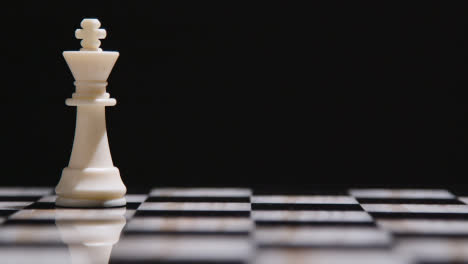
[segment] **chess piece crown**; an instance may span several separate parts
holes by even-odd
[[[97,19],[83,19],[80,25],[81,25],[82,29],[78,29],[74,32],[77,39],[82,39],[81,44],[82,48],[79,50],[84,51],[102,51],[100,47],[101,43],[100,39],[105,39],[107,34],[106,29],[100,29],[101,25],[100,21]]]
[[[65,104],[74,106],[81,104],[103,104],[109,106],[116,105],[116,100],[110,97],[109,93],[106,92],[107,83],[107,79],[119,55],[119,52],[107,51],[103,51],[100,47],[101,43],[100,39],[106,38],[107,34],[106,30],[100,28],[101,24],[98,19],[90,18],[82,19],[81,28],[75,31],[75,37],[81,40],[81,44],[82,48],[78,51],[68,51],[64,52],[64,56],[75,80],[76,91],[69,100],[68,98]]]

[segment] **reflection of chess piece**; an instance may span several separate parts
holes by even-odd
[[[56,188],[57,197],[56,204],[61,206],[82,207],[100,207],[121,206],[126,204],[125,198],[126,188],[121,179],[119,171],[113,164],[108,142],[105,117],[105,106],[112,106],[116,104],[116,100],[110,97],[106,91],[107,79],[119,55],[118,52],[103,51],[99,48],[101,39],[105,38],[107,32],[103,29],[99,29],[101,23],[96,19],[84,19],[81,23],[82,29],[76,30],[76,37],[82,39],[81,43],[82,47],[80,51],[65,51],[63,55],[75,79],[76,91],[71,98],[66,100],[66,104],[70,106],[77,106],[77,115],[75,136],[69,165],[64,169],[59,183]]]
[[[94,210],[56,209],[56,224],[61,236],[63,242],[68,245],[72,264],[108,264],[113,245],[118,242],[122,230],[126,223],[124,215],[126,210],[125,208],[113,208],[115,209]]]

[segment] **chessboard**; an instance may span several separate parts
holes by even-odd
[[[212,263],[254,263],[265,264],[288,263],[406,263],[410,264],[443,263],[468,263],[468,194],[444,189],[371,189],[315,190],[299,193],[238,188],[156,188],[145,191],[128,192],[126,207],[102,209],[98,208],[56,208],[53,188],[35,188],[5,187],[0,189],[0,263]]]

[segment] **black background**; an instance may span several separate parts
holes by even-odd
[[[2,8],[2,83],[0,108],[2,115],[0,138],[2,157],[1,185],[55,185],[68,161],[74,134],[75,108],[65,106],[64,101],[74,92],[73,79],[61,54],[64,50],[78,50],[80,46],[73,33],[84,17],[98,17],[107,32],[107,39],[102,41],[102,49],[120,51],[120,57],[109,79],[108,91],[119,103],[107,109],[108,132],[114,162],[128,187],[168,185],[300,185],[317,183],[335,185],[449,185],[466,181],[467,111],[466,97],[468,10],[462,5],[452,1],[384,3],[347,1],[306,4],[279,2],[205,2],[151,1],[152,5],[143,3],[109,4],[64,3],[48,5],[42,2],[17,4]]]

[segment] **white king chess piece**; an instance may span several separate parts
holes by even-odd
[[[121,179],[119,171],[113,164],[108,142],[105,117],[105,106],[112,106],[117,103],[106,91],[108,77],[119,55],[119,52],[102,51],[100,47],[100,39],[106,38],[106,31],[99,28],[101,24],[98,19],[84,19],[81,23],[82,29],[76,30],[75,34],[77,39],[82,39],[80,51],[64,51],[63,55],[74,77],[76,89],[71,98],[66,100],[66,104],[70,106],[77,106],[76,131],[71,156],[68,167],[64,168],[60,181],[55,190],[57,194],[56,205],[70,207],[105,207],[122,206],[126,204],[125,196],[126,188]]]

